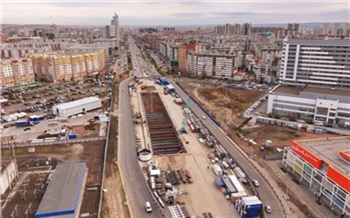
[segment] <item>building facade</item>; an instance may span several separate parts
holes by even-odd
[[[291,173],[295,179],[299,181],[301,185],[308,187],[314,194],[316,202],[329,205],[329,208],[342,215],[348,215],[341,217],[346,217],[350,216],[350,189],[349,166],[350,162],[349,143],[349,138],[328,138],[325,140],[293,141],[291,147],[286,147],[284,151],[282,163],[290,174]]]
[[[35,81],[35,78],[33,70],[33,64],[31,59],[25,58],[21,58],[19,59],[5,60],[1,60],[0,63],[0,86],[3,87],[9,87],[31,83]]]
[[[303,86],[307,84],[324,85],[338,87],[350,87],[350,58],[349,54],[350,50],[350,40],[317,40],[285,39],[283,47],[283,55],[280,68],[280,82],[284,84],[293,85],[298,85]]]
[[[267,113],[277,113],[283,115],[289,115],[311,121],[332,124],[336,124],[340,126],[350,126],[350,101],[349,90],[345,89],[338,89],[313,86],[307,86],[302,88],[298,87],[291,87],[279,86],[276,90],[269,94],[268,102]]]
[[[194,52],[188,52],[186,60],[186,71],[192,75],[198,77],[202,77],[225,78],[230,79],[233,77],[233,73],[235,69],[235,57],[232,55],[210,54]]]
[[[35,73],[37,81],[59,82],[70,81],[78,81],[95,74],[104,68],[105,58],[104,50],[102,48],[101,50],[89,53],[82,54],[66,55],[34,55],[28,56],[33,62],[33,69]]]

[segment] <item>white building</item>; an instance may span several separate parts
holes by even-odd
[[[70,102],[64,103],[58,105],[54,105],[52,109],[53,110],[53,114],[60,117],[66,117],[81,113],[100,108],[102,107],[101,100],[97,97],[87,97],[89,98],[85,98]]]
[[[191,74],[199,77],[203,76],[203,71],[207,77],[222,78],[233,78],[233,72],[235,69],[235,55],[211,54],[192,52],[188,52],[186,59],[186,70]]]
[[[277,113],[283,115],[288,115],[297,116],[297,118],[301,118],[315,122],[316,121],[331,124],[337,124],[341,126],[348,126],[350,122],[350,91],[346,89],[332,88],[328,88],[309,85],[304,87],[291,87],[281,86],[269,94],[268,102],[267,113]]]
[[[349,54],[350,50],[350,39],[322,40],[286,39],[285,38],[283,48],[283,55],[280,67],[280,82],[283,84],[303,86],[307,84],[322,85],[340,87],[350,87],[350,58]]]

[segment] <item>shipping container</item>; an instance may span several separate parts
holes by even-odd
[[[76,134],[69,134],[68,138],[71,139],[76,139],[77,138]]]

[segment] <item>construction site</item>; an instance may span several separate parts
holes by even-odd
[[[178,132],[174,127],[170,118],[160,98],[158,93],[155,91],[150,91],[146,92],[141,92],[142,100],[144,106],[146,119],[149,133],[150,135],[152,149],[155,154],[172,154],[180,152],[183,150],[183,145],[179,138]]]
[[[239,126],[246,120],[241,117],[241,113],[251,104],[264,95],[264,93],[258,91],[227,88],[213,84],[199,84],[182,82],[181,84],[188,92],[194,98],[216,119],[226,134],[239,145],[241,149],[253,159],[266,173],[270,175],[282,190],[288,189],[285,180],[284,174],[281,170],[281,160],[267,160],[268,155],[281,157],[284,147],[289,147],[293,140],[316,139],[321,136],[305,131],[298,131],[287,126],[266,124],[262,122],[255,123],[252,125],[247,125]],[[288,205],[295,214],[304,214],[310,217],[316,217],[318,212],[313,208],[307,206],[307,202],[296,195],[289,193],[290,201],[288,201]],[[324,133],[321,137],[334,137],[334,134]],[[267,146],[267,142],[272,143]],[[264,150],[260,149],[264,146]]]
[[[129,86],[132,109],[134,116],[134,125],[137,141],[137,148],[139,152],[140,166],[147,177],[146,181],[160,205],[170,217],[240,217],[230,202],[236,199],[254,194],[254,189],[250,186],[241,170],[230,157],[223,147],[219,145],[215,138],[205,127],[198,117],[189,109],[188,99],[180,99],[175,92],[167,92],[165,86],[157,84],[150,80],[133,81]],[[219,181],[224,180],[231,188],[229,192]],[[235,184],[231,185],[230,177]],[[174,211],[180,211],[176,216]]]
[[[8,188],[4,187],[6,191],[2,195],[2,213],[3,217],[33,217],[37,211],[57,165],[64,162],[81,161],[83,160],[87,162],[87,175],[86,182],[82,185],[83,189],[83,198],[80,209],[80,215],[93,216],[97,214],[99,201],[101,181],[102,181],[102,168],[104,140],[74,144],[68,144],[59,146],[55,145],[32,147],[15,147],[15,144],[11,144],[8,149],[2,149],[2,156],[3,160],[11,160],[12,165],[7,165],[7,167],[2,169],[1,176],[3,180],[6,175],[12,175],[8,181]],[[12,168],[11,172],[7,171]]]

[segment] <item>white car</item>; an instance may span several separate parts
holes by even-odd
[[[150,202],[145,202],[145,203],[144,207],[147,213],[151,213],[152,212],[152,208]]]
[[[265,205],[265,212],[268,213],[272,213],[272,211],[271,206],[267,205]]]
[[[203,115],[202,118],[205,119],[206,119],[206,116]]]
[[[256,180],[252,180],[252,182],[255,187],[259,187],[259,182]]]

